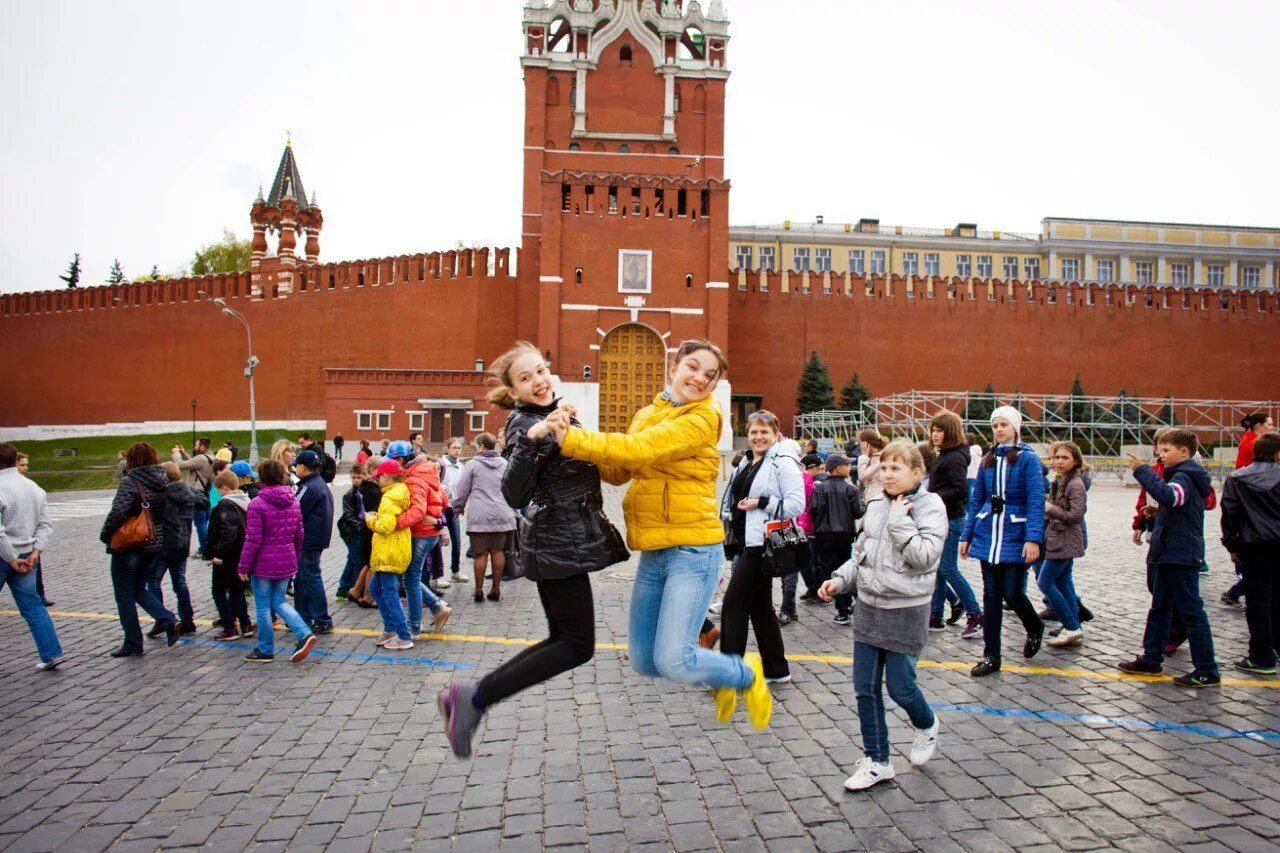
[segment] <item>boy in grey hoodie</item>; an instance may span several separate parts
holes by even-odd
[[[858,602],[853,614],[854,652],[854,684],[865,756],[844,786],[850,790],[863,790],[896,775],[890,760],[887,726],[881,683],[886,683],[890,697],[906,711],[917,732],[910,756],[913,766],[924,765],[936,750],[938,721],[915,682],[915,663],[925,644],[936,573],[948,531],[947,510],[941,498],[923,489],[924,462],[918,447],[906,441],[894,441],[879,454],[879,479],[884,491],[867,499],[862,532],[854,543],[853,558],[838,569],[819,591],[819,597],[827,601],[856,587]]]

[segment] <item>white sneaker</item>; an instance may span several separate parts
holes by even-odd
[[[790,683],[792,680],[792,675],[789,673],[785,675],[774,677],[766,677],[765,681],[769,684],[779,684]]]
[[[384,647],[388,650],[395,650],[393,651],[413,649],[414,644],[411,640],[403,640],[398,637],[394,637],[385,643]]]
[[[451,584],[449,580],[443,577],[435,580],[434,583],[436,589],[445,589],[450,588]]]
[[[1048,639],[1045,644],[1051,647],[1064,647],[1080,645],[1083,641],[1083,629],[1069,630],[1064,629],[1058,636]]]
[[[58,656],[49,661],[37,663],[36,668],[40,671],[47,671],[55,669],[62,664],[66,659],[62,656]]]
[[[454,572],[451,577],[452,582],[461,584],[470,581],[470,577],[459,573]]]
[[[722,607],[722,601],[716,601],[711,604],[708,608],[708,612],[713,615],[717,615],[720,614]]]
[[[935,722],[929,729],[917,729],[913,742],[910,754],[910,764],[918,767],[923,766],[933,755],[937,746],[938,733],[940,726],[940,722],[935,712]]]
[[[891,761],[882,764],[874,761],[869,757],[864,756],[859,762],[853,775],[844,781],[844,786],[847,790],[854,791],[864,790],[880,782],[895,778],[895,772]]]

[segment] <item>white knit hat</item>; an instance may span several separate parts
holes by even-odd
[[[1014,407],[1005,405],[995,408],[991,415],[991,422],[998,418],[1003,418],[1009,421],[1016,433],[1020,434],[1023,418],[1022,414]]]

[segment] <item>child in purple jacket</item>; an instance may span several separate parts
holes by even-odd
[[[263,489],[249,504],[246,514],[246,533],[238,569],[242,580],[251,581],[259,626],[257,646],[244,659],[251,662],[269,662],[274,660],[274,636],[270,628],[272,611],[277,614],[295,634],[298,640],[289,662],[298,663],[305,659],[316,644],[316,636],[286,599],[286,590],[290,579],[296,574],[304,533],[301,509],[291,487],[286,484],[288,476],[283,465],[276,460],[265,460],[257,470]]]

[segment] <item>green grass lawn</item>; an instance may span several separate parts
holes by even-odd
[[[171,447],[178,444],[190,449],[191,435],[190,431],[178,433],[67,438],[37,441],[14,442],[18,449],[30,456],[30,477],[48,491],[57,491],[113,488],[115,482],[113,476],[118,453],[138,441],[147,441],[155,447],[161,461],[169,459]],[[211,432],[215,450],[229,439],[239,448],[239,458],[248,459],[249,431]],[[296,440],[296,434],[278,430],[258,430],[259,453],[265,456],[273,442],[281,438]],[[55,450],[62,451],[70,449],[77,451],[74,456],[53,455]],[[324,440],[321,434],[312,432],[317,440]]]

